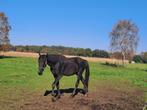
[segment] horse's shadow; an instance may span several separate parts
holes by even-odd
[[[70,88],[66,89],[60,89],[61,96],[62,95],[65,93],[72,94],[72,93],[74,89],[75,88]],[[85,94],[83,89],[77,88],[76,90],[76,94],[75,95],[79,94],[77,93]],[[44,96],[47,96],[52,93],[52,90],[46,90],[44,94]],[[55,90],[54,91],[57,95],[57,90]]]

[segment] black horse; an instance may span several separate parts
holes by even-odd
[[[88,91],[88,85],[90,72],[89,69],[89,65],[87,61],[83,59],[78,57],[68,58],[62,55],[42,54],[42,56],[39,52],[39,56],[38,61],[39,67],[38,74],[41,75],[42,75],[43,72],[45,67],[46,67],[46,65],[50,66],[50,69],[55,79],[55,80],[52,85],[52,95],[55,96],[54,90],[55,86],[57,87],[58,95],[60,98],[59,81],[61,78],[61,77],[65,75],[66,76],[70,76],[76,74],[77,76],[77,80],[75,85],[75,89],[73,91],[72,95],[73,97],[76,93],[76,90],[79,84],[80,79],[81,80],[84,86],[84,92],[87,93]],[[84,70],[86,70],[85,73],[85,80],[82,75],[82,74]]]

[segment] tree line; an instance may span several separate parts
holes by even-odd
[[[72,55],[78,56],[93,57],[109,58],[110,57],[108,52],[104,50],[100,50],[98,49],[92,50],[89,48],[83,49],[85,48],[75,48],[71,47],[57,46],[39,46],[31,45],[33,46],[28,45],[24,46],[20,45],[16,46],[12,46],[11,45],[10,50],[21,52],[44,52],[42,53],[46,52],[44,53],[57,54]]]

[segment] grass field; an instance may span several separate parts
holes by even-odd
[[[59,102],[55,103],[50,102],[50,100],[51,96],[44,97],[43,94],[44,94],[46,90],[51,90],[51,84],[53,81],[53,77],[50,73],[49,68],[46,68],[42,76],[37,75],[37,58],[31,58],[9,57],[7,58],[1,58],[0,61],[0,110],[37,110],[42,109],[40,110],[46,109],[47,110],[49,106],[49,103],[53,105],[52,108],[59,110],[60,109],[56,107]],[[97,103],[106,103],[109,98],[108,102],[113,102],[113,93],[116,99],[120,101],[117,105],[121,104],[123,100],[125,102],[126,100],[120,98],[126,97],[125,96],[129,97],[127,95],[135,97],[136,98],[131,100],[136,100],[140,99],[144,102],[147,101],[147,65],[141,64],[129,64],[124,67],[113,67],[105,65],[102,63],[90,62],[90,71],[91,69],[89,92],[90,96],[89,96],[88,100],[93,101],[93,98],[98,100],[99,102]],[[60,84],[60,88],[64,89],[69,88],[73,88],[76,80],[76,79],[75,75],[71,77],[63,77],[61,80]],[[60,102],[60,105],[63,106],[64,96],[66,100],[67,99],[65,94]],[[92,110],[99,110],[93,108],[96,106],[90,105]],[[35,108],[37,104],[40,104],[39,108]],[[79,95],[80,99],[81,100],[84,96]],[[83,106],[83,110],[88,110],[88,109]],[[76,102],[78,100],[74,99],[72,99]],[[42,102],[44,106],[41,105],[41,101]],[[82,84],[80,84],[80,87],[82,87]],[[119,97],[121,101],[118,99]],[[68,106],[67,108],[64,109],[68,109]],[[122,107],[122,105],[119,106]],[[45,107],[47,108],[42,108]],[[125,109],[128,110],[130,109]]]

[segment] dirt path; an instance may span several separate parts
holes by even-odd
[[[52,101],[52,96],[50,95],[44,96],[35,94],[31,95],[31,98],[29,94],[26,98],[25,96],[24,104],[22,106],[22,110],[142,110],[143,103],[141,102],[139,98],[141,95],[140,91],[136,91],[131,93],[119,91],[113,90],[97,90],[99,91],[89,93],[88,96],[84,96],[84,95],[79,93],[79,94],[74,97],[75,98],[70,97],[70,94],[64,93],[64,95],[62,95],[60,99],[55,102]]]
[[[44,95],[45,94],[38,91],[34,92],[30,92],[26,90],[21,91],[20,95],[21,97],[17,98],[14,94],[14,97],[13,98],[5,99],[5,102],[3,106],[6,110],[142,110],[143,106],[143,101],[141,101],[142,92],[138,90],[134,90],[130,92],[108,88],[100,88],[94,92],[89,92],[88,96],[84,96],[83,94],[79,93],[73,98],[71,97],[70,96],[71,93],[63,93],[61,97],[61,98],[54,102],[52,101],[52,97],[51,95],[47,93],[45,97]]]

